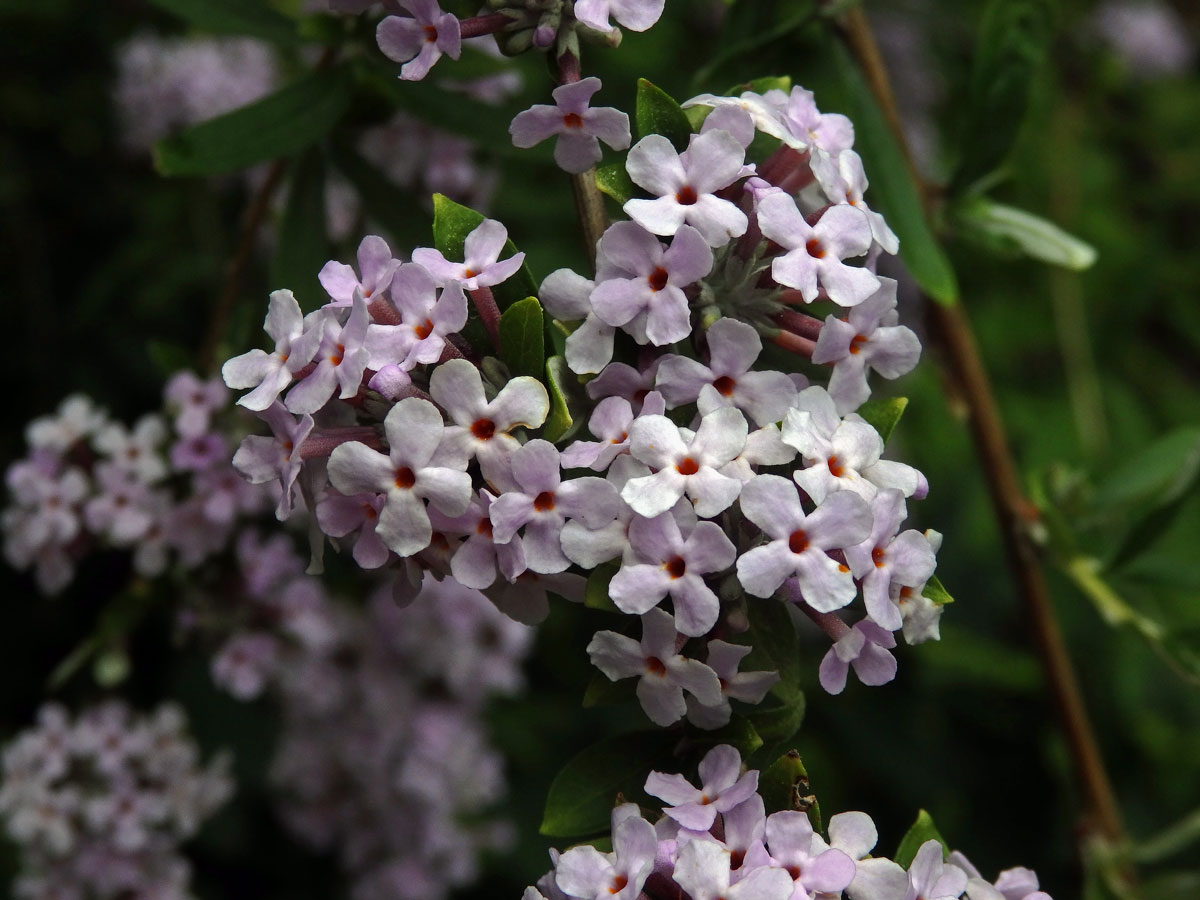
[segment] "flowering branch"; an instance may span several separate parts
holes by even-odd
[[[1018,581],[1035,638],[1045,675],[1050,686],[1080,785],[1086,799],[1088,828],[1116,846],[1126,841],[1118,807],[1067,649],[1054,613],[1031,528],[1038,520],[1037,508],[1024,494],[997,405],[969,320],[962,305],[948,306],[932,302],[928,306],[935,333],[953,377],[965,396],[969,425],[980,456],[994,510],[1004,541],[1010,567]],[[935,188],[926,183],[913,163],[886,70],[863,9],[854,6],[839,20],[840,33],[858,62],[906,160],[927,206]]]

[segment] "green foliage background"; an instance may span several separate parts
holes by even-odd
[[[1025,120],[993,197],[1051,220],[1095,246],[1099,261],[1082,275],[1051,268],[972,238],[948,207],[938,221],[964,303],[973,319],[1023,474],[1051,517],[1048,550],[1054,596],[1132,835],[1143,839],[1200,807],[1200,692],[1159,658],[1164,651],[1195,680],[1200,676],[1200,507],[1193,477],[1171,496],[1163,485],[1188,473],[1187,435],[1165,449],[1154,442],[1200,421],[1200,259],[1194,249],[1200,206],[1200,83],[1193,72],[1155,79],[1138,78],[1101,46],[1088,25],[1091,3],[1063,2],[1043,65],[1033,66]],[[231,181],[159,177],[148,160],[120,152],[111,100],[114,47],[140,30],[180,33],[182,24],[158,7],[134,1],[0,0],[0,291],[9,339],[2,360],[8,399],[0,460],[23,454],[22,423],[49,411],[70,391],[85,390],[126,421],[157,407],[164,375],[195,356],[232,247],[246,194]],[[1036,868],[1057,900],[1082,896],[1073,838],[1078,805],[1063,747],[988,504],[981,472],[959,414],[961,400],[929,349],[919,370],[888,390],[911,399],[890,450],[929,474],[930,499],[912,506],[915,524],[945,533],[938,574],[958,601],[946,612],[942,643],[901,649],[898,680],[829,699],[814,683],[823,640],[801,635],[808,714],[796,741],[824,810],[863,809],[873,814],[890,851],[923,806],[951,845],[965,850],[986,874],[1019,862]],[[143,705],[178,693],[205,745],[235,750],[239,802],[208,827],[195,846],[200,897],[337,897],[335,861],[308,856],[285,836],[271,814],[263,777],[273,742],[269,705],[240,705],[211,690],[200,654],[170,645],[164,596],[130,644],[135,673],[122,690]],[[761,76],[786,74],[813,90],[825,111],[850,108],[827,30],[807,22],[806,4],[744,0],[733,5],[727,31],[718,30],[713,0],[669,0],[665,19],[648,34],[627,34],[619,52],[590,52],[583,68],[605,78],[604,101],[631,110],[637,77],[646,77],[678,99]],[[540,634],[527,697],[495,706],[496,741],[510,754],[511,815],[524,837],[516,854],[492,861],[478,897],[515,896],[549,865],[537,829],[550,779],[569,757],[599,737],[645,724],[634,705],[581,709],[579,700],[592,674],[583,650],[589,633],[608,624],[603,612],[557,606]],[[336,133],[305,158],[323,167],[345,152],[340,136],[378,119],[400,101],[443,116],[448,127],[473,133],[504,172],[493,208],[527,256],[535,281],[561,265],[585,266],[568,187],[545,153],[516,154],[504,132],[510,113],[472,116],[394,83],[385,69],[380,92],[357,91]],[[27,579],[3,570],[4,626],[0,631],[0,739],[30,724],[53,667],[90,632],[106,600],[126,583],[126,565],[116,556],[93,559],[62,598],[42,600]],[[912,108],[904,86],[926,77],[942,88],[929,125],[943,149],[924,161],[930,177],[947,183],[964,155],[994,163],[993,149],[958,143],[996,138],[972,119],[972,74],[983,3],[931,0],[926,3],[867,3],[881,32],[903,16],[927,35],[929,68],[897,77],[901,106]],[[1053,561],[1115,558],[1120,564],[1101,571],[1131,621],[1148,616],[1174,634],[1166,651],[1150,645],[1129,625],[1109,627],[1089,595]],[[255,342],[272,262],[263,256],[244,283],[228,346],[237,349]],[[401,195],[374,216],[400,244],[428,240],[429,202]],[[1192,852],[1151,871],[1147,897],[1189,897],[1199,874],[1168,882],[1152,873],[1196,867]],[[552,85],[540,59],[522,58],[526,89],[511,111],[544,99]],[[1170,518],[1126,540],[1130,529],[1170,499]],[[98,690],[82,675],[57,693],[82,703]],[[901,315],[920,329],[922,302],[909,291]],[[1180,1],[1195,41],[1198,14]],[[1120,495],[1140,473],[1151,487]],[[349,260],[358,237],[335,254]]]

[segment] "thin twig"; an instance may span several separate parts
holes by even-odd
[[[947,363],[965,398],[972,435],[981,459],[992,503],[1004,541],[1009,564],[1018,582],[1044,670],[1055,703],[1086,806],[1086,826],[1114,846],[1124,845],[1125,835],[1114,794],[1051,601],[1030,527],[1039,515],[1023,490],[995,399],[968,317],[961,304],[949,307],[930,301],[928,307],[936,337],[945,353]],[[886,70],[864,12],[855,6],[840,19],[840,33],[861,67],[875,97],[905,155],[913,177],[928,205],[934,193],[913,163]]]
[[[594,270],[597,243],[609,224],[603,197],[596,183],[596,170],[592,168],[582,173],[571,175],[571,184],[578,216],[582,230],[582,237],[589,260]],[[558,57],[559,80],[562,85],[577,82],[581,79],[580,60],[569,50]]]

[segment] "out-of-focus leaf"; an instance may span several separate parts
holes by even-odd
[[[1131,850],[1131,855],[1134,861],[1143,864],[1157,863],[1169,858],[1186,849],[1200,842],[1200,810],[1196,810],[1180,821],[1175,823],[1152,837],[1135,842]],[[1195,886],[1200,892],[1200,882]]]
[[[773,670],[779,673],[780,681],[772,687],[766,698],[747,713],[763,741],[763,745],[751,758],[752,765],[760,767],[771,762],[791,748],[790,744],[803,722],[805,711],[805,698],[800,686],[800,664],[798,636],[786,604],[774,598],[751,598],[746,599],[749,627],[743,638],[754,648],[741,667],[744,671]]]
[[[296,23],[273,9],[267,4],[250,0],[149,0],[152,4],[203,30],[219,34],[230,34],[251,36],[277,44],[288,45],[297,43],[299,39]]]
[[[804,0],[786,3],[781,10],[761,0],[736,0],[727,12],[723,26],[729,35],[709,61],[695,72],[693,83],[698,86],[705,84],[723,66],[750,55],[806,26],[817,19],[819,11],[817,0]]]
[[[513,304],[502,314],[499,327],[500,337],[500,355],[512,375],[525,375],[541,380],[544,376],[543,368],[545,359],[543,311],[536,297],[530,296]]]
[[[572,436],[582,423],[581,410],[580,390],[577,378],[569,369],[564,358],[556,355],[549,358],[546,363],[546,383],[550,398],[550,410],[543,428],[543,437],[554,444]]]
[[[604,563],[592,570],[589,574],[586,585],[584,605],[590,608],[608,612],[620,612],[611,599],[609,593],[609,584],[619,569],[619,565],[615,563]]]
[[[138,625],[149,611],[155,599],[149,585],[141,580],[137,580],[126,590],[112,599],[101,614],[94,632],[81,642],[52,672],[47,683],[47,690],[54,691],[61,687],[95,656],[118,646],[121,639]]]
[[[1002,250],[1017,252],[1046,263],[1077,271],[1087,269],[1095,262],[1097,254],[1092,246],[1068,233],[1051,222],[1023,210],[993,201],[984,197],[973,197],[958,206],[955,212],[955,223],[969,232],[976,232],[987,244],[994,244]]]
[[[692,735],[691,743],[698,747],[705,748],[725,744],[735,747],[744,759],[748,758],[763,745],[763,740],[753,723],[744,717],[735,714],[727,725],[713,731],[699,730]]]
[[[652,83],[644,79],[639,79],[638,83],[635,113],[635,124],[638,140],[650,134],[659,134],[669,139],[679,152],[687,148],[692,132],[691,124],[678,102]]]
[[[173,374],[182,370],[194,368],[195,362],[192,353],[180,345],[159,339],[151,339],[146,342],[146,350],[151,362],[160,376],[164,381]]]
[[[397,185],[349,146],[335,145],[332,152],[332,159],[335,166],[353,185],[368,217],[386,230],[388,235],[400,246],[413,247],[422,245],[428,238],[428,226],[424,216],[412,214],[417,205],[415,196]]]
[[[341,117],[350,102],[352,81],[345,66],[306,74],[270,96],[194,126],[177,135],[159,141],[154,148],[155,164],[161,174],[170,176],[211,175],[240,170],[256,163],[299,153],[326,136]]]
[[[464,261],[466,236],[485,220],[484,215],[441,194],[434,194],[434,218],[433,227],[434,245],[447,260]],[[492,292],[499,307],[502,311],[518,301],[536,294],[536,286],[527,266],[523,265],[514,275],[504,282],[493,287]],[[500,258],[506,258],[518,252],[512,240],[508,238]]]
[[[321,305],[324,294],[317,276],[325,262],[329,260],[331,251],[325,231],[326,218],[324,165],[320,151],[315,148],[303,155],[295,167],[289,182],[287,203],[278,231],[278,243],[269,269],[273,289],[291,289],[303,308],[309,310]]]
[[[610,706],[636,700],[636,689],[637,679],[629,678],[612,681],[604,674],[597,671],[593,675],[586,688],[582,702],[583,708],[590,708]]]
[[[759,768],[791,749],[795,736],[802,726],[806,709],[805,694],[798,688],[781,682],[774,686],[762,702],[751,709],[747,714],[764,744],[746,762],[752,767]]]
[[[893,859],[897,864],[906,869],[910,866],[921,846],[930,840],[935,840],[942,845],[943,855],[949,851],[945,841],[940,834],[928,812],[921,809],[914,823],[901,840]]]
[[[942,640],[922,645],[922,659],[933,679],[942,684],[951,685],[971,684],[991,690],[1025,694],[1038,690],[1043,683],[1041,671],[1036,660],[1030,654],[1015,651],[1004,644],[967,629],[944,623],[941,627]]]
[[[1141,900],[1193,900],[1200,895],[1200,869],[1189,871],[1179,871],[1156,875],[1148,880],[1141,886],[1140,893]]]
[[[671,749],[677,738],[668,732],[655,730],[613,736],[602,740],[584,750],[567,763],[551,784],[539,833],[549,837],[568,838],[593,835],[609,830],[611,811],[619,795],[632,802],[645,797],[643,786],[648,773],[671,758]]]
[[[991,0],[984,15],[976,48],[964,123],[959,148],[960,161],[951,185],[952,193],[961,193],[990,174],[1005,161],[1018,134],[1028,108],[1033,87],[1053,37],[1056,0]]]
[[[861,406],[857,411],[860,416],[878,432],[885,443],[889,440],[891,435],[903,414],[908,404],[907,398],[881,398],[869,401]]]
[[[622,205],[637,195],[637,188],[628,175],[623,160],[608,162],[596,167],[596,183],[601,192],[614,199],[617,203]]]
[[[913,181],[904,157],[896,143],[864,79],[840,43],[833,49],[846,90],[849,107],[846,111],[855,123],[856,148],[862,157],[867,171],[871,173],[871,205],[883,214],[900,240],[900,255],[919,286],[941,304],[952,305],[958,301],[958,285],[952,266],[926,221],[920,193]]]

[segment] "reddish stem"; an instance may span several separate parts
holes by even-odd
[[[815,349],[815,342],[806,338],[801,337],[786,330],[782,330],[768,338],[778,346],[788,351],[810,359]]]
[[[823,324],[820,320],[812,316],[790,310],[784,310],[773,317],[776,322],[793,334],[815,341],[819,337]]]
[[[460,35],[463,40],[495,33],[503,30],[514,22],[513,18],[501,13],[492,13],[460,20]]]
[[[498,352],[500,351],[500,340],[499,329],[500,313],[493,294],[489,287],[484,286],[468,292],[486,330],[493,348]]]
[[[375,322],[386,325],[397,325],[402,324],[402,317],[392,302],[385,297],[377,296],[372,299],[368,306],[368,311]]]
[[[328,457],[334,449],[344,443],[355,442],[362,443],[375,450],[382,450],[382,442],[378,433],[372,426],[356,426],[345,428],[314,432],[304,441],[300,448],[301,459],[305,460]]]

